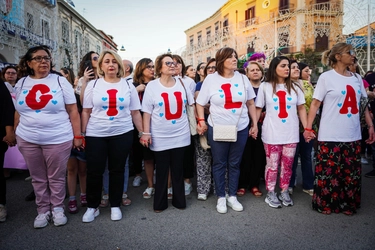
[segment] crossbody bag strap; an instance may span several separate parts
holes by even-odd
[[[182,85],[185,91],[185,94],[187,102],[186,105],[188,105],[188,98],[186,89],[183,82],[179,76],[178,78]]]

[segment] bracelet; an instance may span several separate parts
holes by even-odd
[[[205,122],[205,120],[203,119],[199,119],[198,122],[199,125],[201,121],[202,123],[202,121]]]
[[[205,119],[203,118],[197,118],[195,119],[199,122],[200,121],[205,121]]]
[[[84,136],[74,136],[74,139],[84,139]]]
[[[372,124],[371,125],[367,125],[368,128],[375,126]]]
[[[306,128],[303,129],[306,131],[311,132],[316,132],[312,129]]]

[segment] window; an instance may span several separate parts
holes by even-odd
[[[229,29],[228,25],[229,27],[228,15],[224,17],[223,26],[223,35],[224,35],[228,34],[229,30]]]
[[[317,52],[321,52],[328,49],[329,37],[328,39],[327,33],[328,33],[330,28],[330,24],[328,23],[320,22],[322,23],[315,23],[315,33],[314,35],[316,36],[315,41],[315,51]]]
[[[198,33],[197,35],[198,45],[201,45],[202,41],[202,32],[201,31],[199,32]]]
[[[100,54],[101,52],[101,48],[99,44],[98,46],[97,44],[96,49],[97,54]]]
[[[289,8],[289,0],[279,0],[279,10],[280,14],[284,14],[287,13],[287,12]]]
[[[88,36],[85,40],[85,51],[88,52],[90,51],[90,44]]]
[[[215,35],[216,37],[219,33],[219,22],[216,22],[215,25]]]
[[[194,36],[190,36],[190,46],[193,47],[194,43]]]
[[[249,7],[245,12],[245,20],[250,20],[254,18],[255,16],[255,6],[251,6],[253,7]]]
[[[211,41],[211,27],[207,27],[209,28],[206,28],[206,39],[208,43]]]
[[[30,32],[34,32],[34,18],[32,14],[28,13],[26,14],[27,20],[27,28]]]
[[[42,20],[42,37],[47,38],[45,39],[50,39],[50,32],[49,25],[48,21],[44,20]]]
[[[69,43],[69,24],[67,22],[63,21],[62,22],[62,39],[63,43]]]
[[[286,26],[278,28],[279,42],[279,52],[282,54],[288,54],[289,52],[289,26]]]

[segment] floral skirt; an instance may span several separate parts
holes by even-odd
[[[314,193],[312,201],[312,207],[319,212],[328,214],[332,212],[338,213],[342,212],[346,214],[350,214],[355,213],[360,206],[361,196],[361,169],[360,154],[361,148],[360,141],[353,142],[318,142],[318,147],[316,159],[314,189]]]

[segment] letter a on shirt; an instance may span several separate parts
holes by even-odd
[[[340,92],[345,95],[346,94],[344,102],[339,112],[341,114],[348,114],[349,112],[349,107],[351,110],[351,114],[356,114],[359,112],[357,104],[357,100],[355,91],[353,87],[349,85],[347,85],[346,88],[346,92],[344,91]]]

